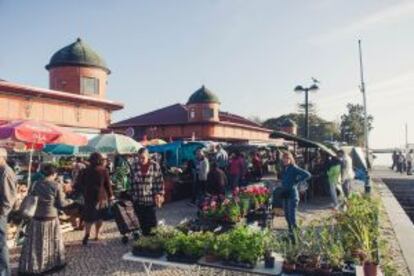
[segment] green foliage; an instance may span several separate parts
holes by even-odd
[[[343,237],[343,246],[349,250],[353,251],[357,250],[361,250],[365,253],[364,257],[365,261],[378,262],[378,238],[380,234],[378,225],[379,209],[379,202],[377,199],[352,193],[347,203],[347,209],[344,213],[339,213],[336,218],[340,230]]]
[[[270,234],[258,229],[254,229],[250,227],[242,226],[237,226],[232,230],[226,233],[222,234],[217,237],[217,250],[216,254],[226,260],[230,260],[240,262],[255,264],[259,258],[263,256],[264,254],[266,242],[266,237]]]
[[[340,129],[341,139],[349,144],[353,145],[362,146],[364,143],[364,110],[362,105],[349,103],[347,105],[347,113],[343,114],[341,117]],[[372,130],[373,116],[369,115],[368,118],[368,127],[369,131]]]
[[[164,240],[162,237],[158,236],[143,236],[138,239],[138,240],[134,242],[134,247],[140,250],[147,251],[158,251],[163,250],[164,246]]]
[[[120,166],[118,167],[117,167],[112,177],[113,184],[114,182],[115,184],[117,189],[120,190],[125,190],[129,189],[130,186],[128,174],[129,174],[129,170],[127,166]]]
[[[281,241],[276,248],[274,248],[276,251],[281,253],[285,261],[290,264],[295,264],[298,260],[299,255],[301,254],[301,250],[300,243],[296,242],[293,241],[289,235],[284,235],[286,236],[282,236]],[[298,231],[294,232],[295,239],[297,242],[298,238]]]
[[[182,255],[190,257],[201,257],[204,253],[207,237],[203,232],[190,232],[186,234],[182,232],[176,232],[173,237],[165,241],[165,249],[168,254],[175,255]]]

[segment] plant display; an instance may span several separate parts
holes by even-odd
[[[359,195],[353,195],[349,198],[347,210],[322,221],[315,221],[305,228],[299,228],[291,233],[280,234],[276,235],[255,227],[237,224],[226,232],[217,231],[193,232],[188,227],[188,222],[182,225],[187,225],[182,232],[171,226],[159,226],[152,232],[153,236],[143,237],[134,243],[134,250],[140,254],[143,252],[158,253],[165,251],[170,261],[195,262],[204,255],[207,261],[216,262],[219,257],[226,265],[239,266],[245,268],[253,268],[259,259],[264,257],[267,267],[272,267],[274,260],[271,253],[275,251],[281,253],[284,259],[283,266],[283,271],[287,273],[296,273],[318,275],[335,275],[342,272],[344,268],[348,271],[355,269],[354,263],[351,259],[352,255],[358,259],[364,266],[364,270],[371,272],[376,271],[378,262],[378,238],[379,234],[378,219],[379,209],[378,202],[374,199]],[[238,221],[252,197],[245,193],[236,193],[230,198],[224,198],[212,197],[205,200],[202,206],[201,217],[230,222]]]
[[[314,223],[305,229],[294,231],[293,237],[288,235],[279,239],[279,244],[273,247],[275,251],[282,253],[284,260],[283,268],[285,272],[294,272],[308,274],[327,275],[331,273],[342,273],[342,269],[346,264],[347,270],[352,269],[352,255],[360,261],[364,265],[364,269],[375,270],[375,267],[378,262],[378,243],[379,231],[378,222],[379,206],[376,199],[356,194],[352,194],[347,203],[348,207],[346,211],[340,212],[328,219]]]
[[[231,263],[245,264],[249,267],[254,267],[259,258],[264,256],[266,238],[269,234],[266,232],[250,227],[242,226],[238,226],[232,230],[217,237],[217,250],[216,254],[225,260]]]
[[[173,237],[165,241],[165,249],[169,257],[177,257],[185,259],[190,262],[194,262],[201,257],[204,253],[206,241],[206,235],[202,232],[190,232],[186,234],[181,232],[176,232]]]

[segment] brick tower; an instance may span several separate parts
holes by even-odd
[[[107,67],[105,62],[98,54],[79,38],[75,42],[57,51],[51,58],[49,64],[45,66],[49,73],[49,85],[50,89],[99,98],[106,98],[106,93],[107,77],[110,71]]]

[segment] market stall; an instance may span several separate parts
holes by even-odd
[[[164,176],[165,196],[166,203],[169,202],[183,199],[191,196],[193,177],[191,172],[188,168],[188,162],[195,162],[195,153],[197,149],[204,148],[205,144],[201,142],[183,141],[174,142],[158,145],[149,146],[147,147],[150,153],[154,155],[158,155],[158,161],[162,167]]]

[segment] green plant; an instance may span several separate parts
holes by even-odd
[[[129,171],[127,166],[121,166],[117,167],[112,177],[112,180],[115,184],[118,190],[126,190],[130,188],[129,178],[128,177]]]
[[[379,209],[379,203],[378,199],[372,197],[364,196],[357,194],[352,194],[347,203],[347,211],[340,213],[336,216],[337,221],[342,237],[342,245],[347,251],[360,252],[358,254],[361,261],[365,261],[378,263],[378,245],[379,229],[378,225]]]
[[[289,237],[286,241],[284,241],[281,247],[282,251],[282,255],[285,261],[290,264],[295,264],[297,263],[300,252],[300,247],[299,249],[298,243],[293,242]]]
[[[175,236],[176,234],[180,232],[178,229],[172,226],[166,225],[160,225],[157,227],[152,229],[151,234],[152,234],[159,237],[164,240],[168,240]]]
[[[162,251],[164,248],[164,240],[159,236],[144,236],[135,241],[133,246],[139,250],[146,251]]]
[[[176,232],[174,236],[169,239],[165,241],[165,249],[168,254],[173,255],[182,255],[190,257],[201,257],[204,252],[206,240],[206,236],[201,232],[190,232],[186,234],[181,232]]]
[[[208,254],[215,255],[219,248],[218,246],[217,237],[214,233],[210,232],[206,232],[204,233],[205,249],[205,253]]]
[[[239,206],[240,204],[240,211],[242,217],[246,216],[250,208],[251,200],[250,202],[250,197],[246,195],[241,195],[240,197],[240,201]]]
[[[270,234],[267,232],[263,231],[244,226],[239,225],[232,230],[224,234],[222,234],[217,237],[217,254],[224,259],[238,262],[242,262],[251,264],[255,264],[259,258],[264,255],[266,237]]]
[[[344,257],[344,250],[341,243],[339,242],[335,242],[330,245],[326,256],[327,258],[326,260],[330,267],[333,268],[340,268],[343,263]]]

